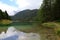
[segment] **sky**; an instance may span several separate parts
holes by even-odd
[[[16,15],[15,14],[15,12],[20,11],[27,9],[39,9],[41,4],[42,4],[42,1],[44,0],[0,0],[0,10],[1,8],[3,12],[4,11],[6,10],[10,16]]]

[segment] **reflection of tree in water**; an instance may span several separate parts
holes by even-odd
[[[39,34],[35,33],[26,33],[19,31],[15,28],[13,27],[9,27],[6,33],[4,35],[4,31],[2,35],[3,36],[0,36],[1,37],[3,37],[0,39],[7,40],[40,40],[40,38]]]

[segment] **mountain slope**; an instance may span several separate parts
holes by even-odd
[[[37,14],[38,9],[31,10],[27,9],[28,10],[19,11],[21,12],[15,13],[17,14],[11,17],[13,21],[14,20],[25,21],[35,20],[34,19],[34,18]]]

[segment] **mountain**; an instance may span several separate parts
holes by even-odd
[[[10,18],[13,20],[24,21],[30,21],[34,20],[35,16],[36,17],[38,9],[31,10],[27,9],[27,10],[20,11],[15,14],[15,15]]]

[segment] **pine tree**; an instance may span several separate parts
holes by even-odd
[[[38,12],[37,19],[41,22],[45,22],[50,21],[51,15],[50,17],[51,9],[51,0],[43,0],[43,4],[41,6],[39,11]]]
[[[0,10],[0,20],[3,19],[3,13],[1,9]]]
[[[37,19],[39,21],[42,23],[43,22],[47,22],[51,21],[49,22],[54,21],[58,18],[60,18],[60,13],[59,8],[60,10],[60,4],[59,6],[60,1],[56,0],[43,0],[43,3],[40,8],[38,12]],[[57,14],[57,12],[58,12],[58,13]]]
[[[5,19],[9,19],[10,21],[10,17],[7,12],[8,11],[3,12],[0,8],[0,20]]]
[[[60,0],[56,0],[53,8],[53,12],[51,13],[54,13],[55,19],[56,20],[60,20]]]

